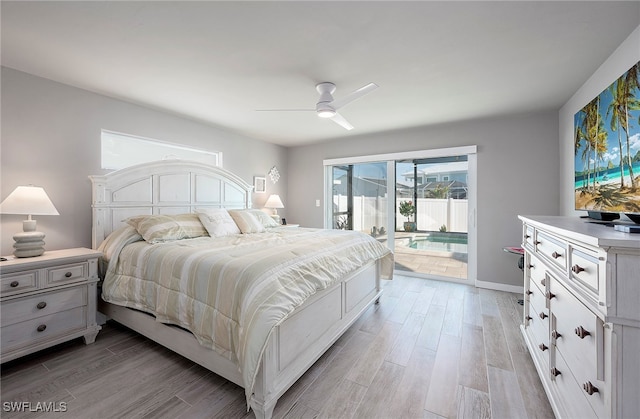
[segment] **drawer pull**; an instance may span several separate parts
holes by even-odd
[[[542,351],[544,351],[548,349],[548,347],[543,343],[542,343],[538,345],[539,349]]]
[[[530,316],[526,316],[525,319],[526,321],[530,321],[534,319]]]
[[[72,276],[72,272],[66,272],[64,276],[67,278],[70,278]]]
[[[534,244],[537,245],[541,244],[543,242],[539,241],[534,241]]]
[[[542,286],[546,286],[546,280],[544,279],[543,278],[540,282],[540,283]]]
[[[552,367],[550,371],[553,376],[556,377],[559,375],[561,375],[561,373],[558,369],[554,367],[553,369]]]
[[[556,297],[557,296],[549,291],[547,291],[545,295],[547,299],[551,300],[552,299]]]
[[[559,252],[554,251],[551,256],[555,259],[557,259],[563,256],[561,255],[563,254],[557,253]]]
[[[46,330],[47,326],[44,324],[42,324],[38,326],[37,329],[38,332],[42,332]]]
[[[17,281],[13,281],[9,284],[11,285],[9,286],[14,288],[19,286],[19,282]]]
[[[531,236],[527,234],[523,237],[525,237],[525,239],[527,239],[531,238]]]
[[[595,393],[599,392],[598,388],[594,386],[591,382],[588,382],[583,384],[583,388],[586,393],[590,395],[592,395]]]
[[[530,290],[528,290],[524,293],[527,295],[530,295],[534,293]]]
[[[579,273],[584,271],[585,269],[576,264],[577,265],[573,265],[571,269],[575,274],[579,274]]]
[[[575,329],[575,334],[581,338],[582,339],[586,338],[585,337],[590,335],[590,333],[581,326],[579,326],[579,327]]]
[[[533,269],[536,267],[532,264],[529,264],[528,267],[529,269]]]
[[[549,316],[547,315],[543,312],[542,311],[539,315],[539,317],[543,320],[547,317]]]
[[[47,303],[43,301],[44,302],[39,302],[36,307],[39,309],[44,309],[47,305]]]
[[[552,338],[557,339],[561,337],[563,336],[561,334],[556,331],[558,330],[553,330],[551,333]]]

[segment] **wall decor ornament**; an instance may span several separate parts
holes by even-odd
[[[254,192],[257,193],[265,193],[266,191],[266,178],[264,177],[254,176]]]
[[[279,180],[280,176],[280,175],[276,166],[273,166],[269,171],[268,173],[270,177],[272,182],[275,184]]]

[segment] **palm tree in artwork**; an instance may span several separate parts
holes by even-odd
[[[640,110],[640,98],[635,96],[636,92],[640,89],[640,73],[639,63],[637,63],[627,71],[624,77],[624,93],[623,97],[625,102],[625,124],[623,125],[626,135],[626,158],[631,180],[631,188],[635,190],[636,184],[633,172],[629,133],[629,111],[634,110]],[[638,122],[640,125],[640,120]]]
[[[624,177],[624,160],[622,140],[621,132],[626,124],[626,118],[624,94],[624,78],[620,77],[616,82],[609,87],[609,91],[612,96],[612,100],[607,110],[606,118],[611,117],[610,127],[613,132],[617,132],[618,136],[618,146],[620,154],[620,160],[619,164],[620,170],[620,189],[624,188],[625,184]]]

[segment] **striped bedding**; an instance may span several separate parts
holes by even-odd
[[[297,307],[317,291],[325,289],[372,260],[381,259],[382,278],[391,278],[393,267],[393,254],[383,245],[371,237],[358,232],[284,227],[272,228],[263,233],[234,235],[216,238],[202,237],[152,244],[143,241],[132,227],[124,227],[110,236],[101,246],[108,263],[104,277],[102,298],[109,303],[135,308],[154,314],[158,321],[178,325],[191,331],[201,344],[214,350],[237,364],[241,372],[247,397],[251,396],[262,353],[273,328],[279,324]]]

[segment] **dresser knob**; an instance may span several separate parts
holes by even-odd
[[[561,257],[562,255],[559,253],[555,251],[554,251],[551,256],[555,259],[557,259]]]
[[[19,282],[17,281],[13,281],[10,283],[10,287],[16,288],[15,287],[19,286]]]
[[[573,265],[571,269],[575,274],[579,274],[581,272],[585,270],[585,269],[576,264],[577,265]]]
[[[595,393],[599,392],[598,388],[594,386],[591,382],[588,382],[583,384],[583,388],[586,393],[590,395],[592,395]]]
[[[540,318],[544,320],[544,319],[549,316],[547,315],[543,312],[542,311],[539,315]]]
[[[534,241],[534,244],[537,245],[541,244],[541,242],[539,241]]]
[[[525,239],[527,239],[531,238],[531,236],[527,234],[523,237],[525,237]]]
[[[534,293],[530,290],[528,290],[524,293],[527,295],[530,295]]]
[[[586,338],[585,337],[590,335],[590,333],[581,326],[579,326],[579,327],[575,329],[575,334],[581,338],[582,339]]]
[[[559,375],[561,375],[561,373],[558,369],[554,367],[553,369],[552,367],[550,371],[553,376],[556,377]]]
[[[36,307],[39,309],[44,309],[47,305],[47,303],[43,301],[44,302],[39,302]]]
[[[552,299],[556,297],[557,296],[549,291],[547,291],[545,295],[548,300]]]
[[[534,319],[530,316],[526,316],[525,319],[526,321],[530,321]]]
[[[46,330],[47,326],[44,324],[37,326],[37,331],[40,332],[42,332]]]
[[[540,283],[542,286],[546,286],[546,280],[544,279],[543,278],[540,282]]]
[[[543,343],[542,343],[538,345],[539,349],[542,351],[544,351],[548,349],[548,347]]]
[[[551,333],[552,338],[557,339],[561,337],[562,336],[561,334],[556,331],[558,330],[553,330]]]
[[[67,278],[70,278],[72,276],[72,272],[66,272],[64,276]]]
[[[529,269],[534,269],[535,267],[533,264],[529,264],[527,265]]]

